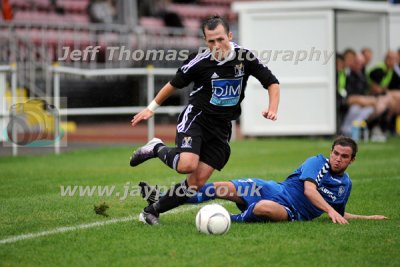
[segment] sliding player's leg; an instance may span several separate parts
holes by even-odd
[[[287,208],[280,204],[276,202],[269,200],[260,200],[255,206],[253,210],[253,214],[256,216],[260,217],[265,218],[269,221],[277,222],[280,221],[288,221],[288,212]]]
[[[225,182],[208,183],[199,189],[195,196],[191,197],[186,203],[201,203],[207,201],[216,199],[216,198],[228,200],[239,204],[243,204],[243,200],[238,196],[237,191],[233,183],[229,181]]]

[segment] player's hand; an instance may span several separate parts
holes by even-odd
[[[153,112],[147,108],[146,108],[140,112],[139,113],[135,115],[131,121],[131,125],[134,126],[136,125],[143,120],[147,120],[153,116],[154,114],[154,112]]]
[[[267,119],[274,121],[278,120],[277,119],[277,115],[276,112],[269,110],[265,111],[262,112],[262,116],[266,118]]]
[[[377,220],[384,220],[389,219],[389,218],[383,215],[371,215],[366,217],[368,218],[366,219]]]
[[[348,221],[346,219],[333,209],[328,212],[328,215],[330,219],[331,219],[333,223],[344,224],[348,224]]]

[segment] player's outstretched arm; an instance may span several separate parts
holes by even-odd
[[[268,87],[269,101],[269,105],[268,109],[262,112],[263,117],[264,117],[273,121],[277,120],[277,115],[280,97],[280,89],[279,84],[278,84],[274,83],[276,84],[272,84]]]
[[[150,105],[134,116],[132,120],[131,121],[131,125],[134,126],[136,125],[143,120],[147,120],[153,116],[156,109],[160,105],[176,90],[169,82],[159,91],[154,100],[149,104]]]
[[[348,224],[348,221],[341,215],[331,206],[325,200],[318,191],[316,185],[312,182],[308,181],[304,181],[304,192],[305,196],[309,199],[312,204],[318,208],[326,212],[333,223],[346,224]]]
[[[371,220],[382,220],[389,219],[389,218],[383,215],[361,215],[353,214],[346,212],[345,211],[344,218],[348,220],[350,219],[354,219]]]

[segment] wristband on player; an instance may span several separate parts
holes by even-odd
[[[154,99],[147,107],[150,111],[155,112],[155,110],[161,105],[157,104],[157,103]]]

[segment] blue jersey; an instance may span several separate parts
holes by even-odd
[[[280,183],[286,190],[291,199],[291,203],[296,210],[307,220],[311,220],[321,215],[323,211],[313,205],[304,194],[304,181],[310,181],[316,184],[318,191],[322,196],[336,211],[342,215],[344,215],[345,207],[349,197],[352,186],[352,183],[347,173],[345,173],[341,176],[331,173],[328,159],[321,154],[310,158],[309,158],[284,181]]]
[[[280,183],[254,178],[247,178],[231,180],[235,187],[238,195],[244,202],[236,205],[243,213],[231,216],[231,220],[244,222],[267,221],[268,219],[255,216],[252,212],[256,204],[262,200],[270,200],[283,206],[287,212],[289,221],[299,220],[297,221],[311,220],[321,215],[324,212],[311,203],[304,193],[304,181],[312,181],[317,187],[318,191],[325,200],[339,213],[343,216],[345,211],[345,207],[351,192],[352,184],[348,174],[344,173],[342,176],[331,173],[330,169],[329,160],[321,154],[309,158],[284,181]],[[207,184],[199,190],[197,194],[188,201],[190,203],[199,203],[215,198],[215,188],[213,184]],[[209,192],[211,196],[205,194],[209,188],[213,189]]]

